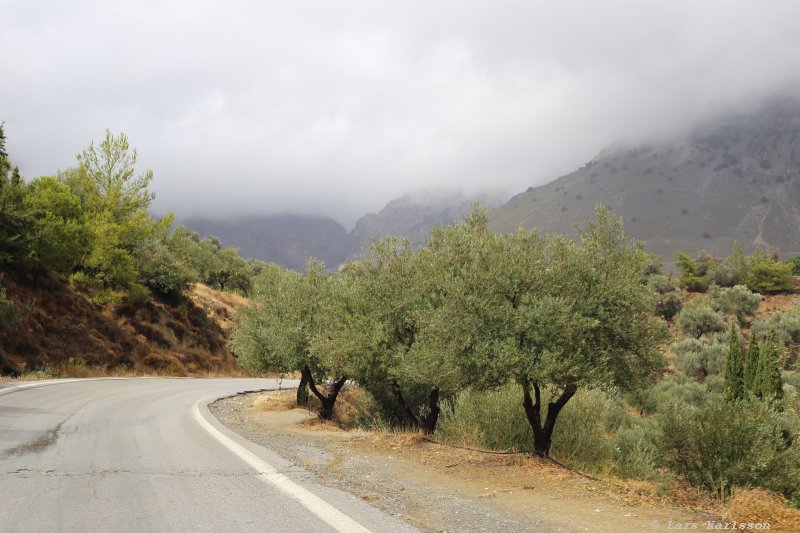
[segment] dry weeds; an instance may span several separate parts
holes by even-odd
[[[789,507],[783,496],[763,489],[752,489],[750,490],[739,490],[735,492],[729,506],[726,516],[728,520],[734,520],[740,523],[750,523],[769,522],[771,531],[796,532],[800,531],[800,511]]]

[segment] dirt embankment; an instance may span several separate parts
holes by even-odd
[[[413,434],[382,431],[344,430],[330,423],[321,423],[315,415],[306,410],[293,408],[293,390],[276,393],[244,395],[218,401],[210,409],[224,424],[245,437],[286,456],[316,474],[323,483],[351,492],[392,514],[399,516],[426,531],[473,532],[583,531],[604,532],[667,530],[669,523],[697,523],[702,530],[708,520],[720,520],[716,508],[703,512],[665,503],[637,489],[635,484],[612,486],[610,481],[594,481],[534,457],[487,454],[433,444]]]
[[[213,373],[241,373],[227,345],[227,332],[214,319],[218,305],[208,309],[190,299],[176,303],[152,297],[143,303],[97,304],[89,296],[73,289],[66,278],[53,274],[38,277],[35,284],[21,282],[12,275],[6,275],[4,279],[8,297],[27,305],[29,309],[19,324],[0,335],[5,371],[27,372],[40,370],[58,375],[88,375],[112,373],[190,375]],[[207,302],[214,299],[209,288],[205,291]]]

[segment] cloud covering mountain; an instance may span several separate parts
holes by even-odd
[[[645,2],[630,0],[577,1],[374,2],[358,0],[271,3],[215,0],[114,3],[86,0],[64,3],[0,0],[0,119],[6,121],[9,151],[27,177],[45,174],[75,164],[74,154],[108,128],[126,132],[139,150],[141,166],[154,168],[159,211],[175,210],[181,216],[301,213],[333,217],[350,228],[359,215],[407,192],[432,187],[510,194],[572,170],[614,139],[664,138],[710,115],[752,105],[765,95],[794,86],[800,73],[800,4],[791,1],[681,0]]]

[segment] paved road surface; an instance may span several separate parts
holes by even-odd
[[[66,381],[24,388],[0,388],[0,532],[168,531],[215,532],[238,531],[355,531],[362,527],[376,532],[411,531],[408,527],[352,495],[317,485],[309,474],[270,451],[250,443],[221,426],[204,406],[211,400],[243,391],[278,387],[277,380],[235,379],[152,379],[141,378]]]

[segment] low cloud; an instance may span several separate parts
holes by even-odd
[[[108,129],[126,132],[139,151],[141,167],[155,170],[156,209],[189,216],[296,212],[332,216],[346,224],[408,191],[431,188],[511,194],[571,171],[614,140],[632,142],[670,136],[709,116],[750,105],[797,84],[800,71],[800,4],[791,1],[741,2],[727,0],[510,2],[372,2],[366,1],[266,3],[250,1],[138,2],[124,6],[92,0],[63,3],[0,0],[0,73],[0,121],[5,119],[9,153],[29,178],[76,164],[73,155]]]

